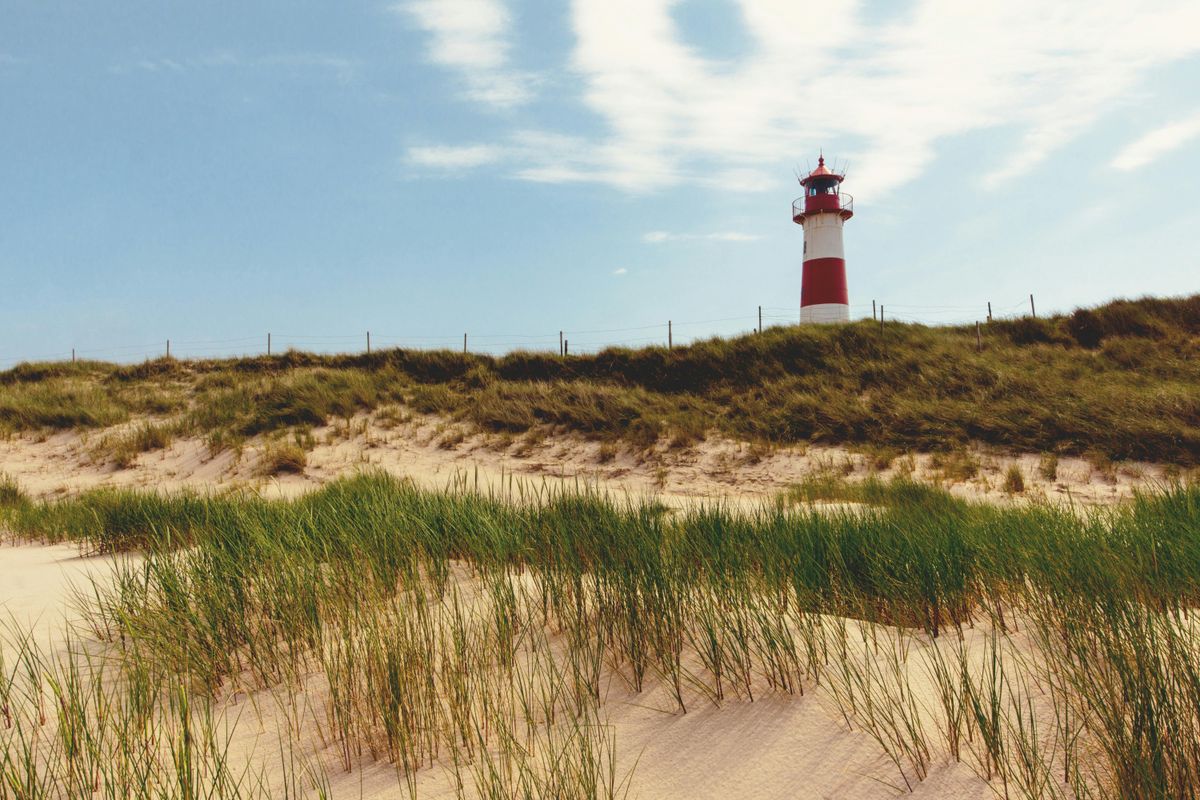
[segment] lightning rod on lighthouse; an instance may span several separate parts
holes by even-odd
[[[804,228],[804,247],[801,299],[801,323],[835,323],[850,321],[843,241],[843,223],[853,216],[853,198],[839,190],[845,175],[837,173],[826,167],[822,153],[816,169],[799,181],[806,193],[793,202],[793,221]]]

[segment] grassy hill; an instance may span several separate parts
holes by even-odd
[[[569,431],[646,446],[665,436],[682,445],[714,432],[753,441],[838,443],[865,448],[940,450],[977,442],[1013,450],[1170,462],[1186,465],[1200,464],[1200,294],[1186,298],[1125,300],[1052,318],[998,320],[984,326],[979,350],[974,327],[861,322],[840,326],[776,327],[761,334],[703,341],[686,347],[615,348],[584,357],[522,351],[499,357],[440,351],[389,350],[370,354],[326,356],[294,351],[271,357],[186,361],[162,359],[127,367],[97,362],[24,364],[0,373],[0,430],[97,428],[147,416],[129,446],[150,450],[181,434],[205,434],[215,446],[260,434],[316,426],[335,418],[388,407],[443,414],[493,432]]]

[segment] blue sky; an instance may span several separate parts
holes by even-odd
[[[1023,308],[1031,292],[1044,312],[1128,296],[1200,292],[1200,4],[1185,2],[838,2],[824,9],[791,0],[580,0],[560,4],[491,0],[412,0],[408,2],[0,2],[0,365],[71,352],[124,361],[153,355],[169,337],[176,355],[256,352],[271,330],[276,348],[358,349],[368,329],[377,345],[458,346],[467,331],[472,349],[498,351],[523,344],[554,349],[563,328],[577,349],[666,338],[665,320],[675,319],[677,340],[749,329],[759,304],[772,322],[798,317],[802,235],[789,216],[796,174],[822,150],[850,170],[844,188],[857,199],[845,240],[852,311],[869,316],[872,298],[913,319],[954,322]]]

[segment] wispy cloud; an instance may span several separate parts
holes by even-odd
[[[614,270],[612,274],[616,276],[621,276],[626,275],[628,271],[627,268],[622,267]]]
[[[417,26],[429,34],[428,56],[433,63],[460,72],[466,84],[465,94],[469,98],[495,107],[511,107],[527,103],[533,96],[534,75],[514,70],[508,62],[511,45],[511,18],[502,0],[409,0],[392,5],[393,11],[411,18]]]
[[[760,240],[761,236],[734,231],[727,231],[707,233],[675,233],[664,231],[653,231],[645,233],[642,237],[642,242],[656,244],[680,241],[693,241],[748,242]]]
[[[1191,117],[1160,127],[1145,134],[1122,149],[1111,162],[1111,166],[1119,170],[1130,171],[1146,166],[1166,154],[1181,147],[1188,142],[1200,136],[1200,113]]]
[[[409,164],[416,166],[447,170],[459,170],[475,168],[499,161],[505,154],[504,148],[488,145],[448,146],[442,145],[434,146],[418,146],[409,148],[406,159]]]
[[[993,188],[1030,171],[1129,97],[1153,69],[1200,51],[1200,5],[1193,0],[1102,0],[1069,4],[1024,0],[982,4],[943,0],[917,0],[900,15],[873,21],[857,3],[834,4],[817,18],[804,5],[780,0],[736,0],[751,48],[736,64],[706,58],[683,37],[672,15],[676,0],[574,0],[570,20],[576,43],[567,66],[581,81],[580,102],[601,121],[603,133],[584,139],[562,139],[558,148],[538,149],[523,145],[532,132],[514,132],[500,139],[515,177],[544,182],[594,181],[637,192],[690,183],[748,192],[776,186],[795,159],[809,157],[819,144],[854,163],[855,194],[880,195],[905,184],[931,166],[941,140],[983,130],[1012,130],[1018,137],[1010,152],[978,166],[981,185]],[[472,75],[508,74],[509,19],[498,0],[423,0],[434,59]],[[474,7],[487,23],[465,13]]]
[[[139,72],[173,74],[200,70],[226,68],[264,68],[325,70],[334,73],[341,82],[353,81],[360,64],[357,60],[324,53],[283,53],[260,56],[247,56],[231,51],[216,51],[203,55],[184,58],[144,58],[129,62],[115,64],[109,67],[110,72],[121,75]]]

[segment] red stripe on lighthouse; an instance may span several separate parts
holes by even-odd
[[[801,307],[823,304],[848,304],[848,294],[845,269],[845,259],[828,257],[808,260],[803,263]]]

